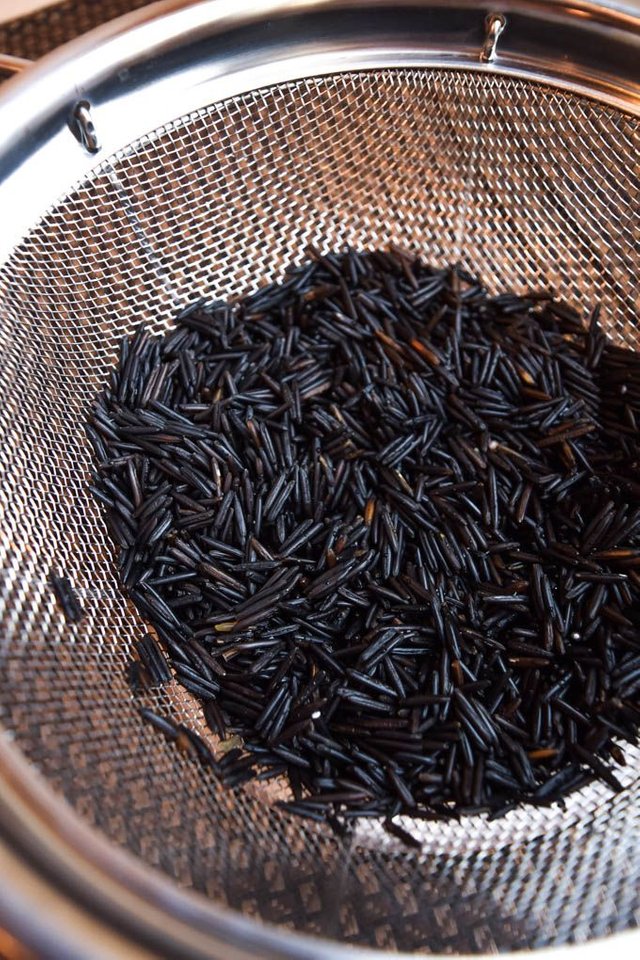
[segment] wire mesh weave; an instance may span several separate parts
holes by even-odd
[[[64,0],[31,14],[0,24],[0,52],[33,59],[38,59],[48,52],[103,23],[149,4],[154,0]]]
[[[518,80],[458,71],[391,70],[351,73],[272,87],[214,106],[157,131],[109,161],[47,213],[0,271],[0,506],[0,718],[16,744],[85,819],[153,867],[229,906],[286,927],[384,949],[478,952],[579,941],[636,925],[640,917],[640,752],[629,751],[622,795],[595,784],[572,796],[564,809],[513,811],[501,820],[405,825],[424,841],[421,853],[410,852],[374,825],[362,826],[348,845],[319,825],[289,819],[271,805],[272,792],[257,784],[229,793],[141,723],[123,669],[143,625],[118,588],[103,519],[86,488],[91,463],[82,428],[88,405],[114,362],[118,338],[142,321],[159,331],[167,326],[176,307],[201,294],[234,295],[274,276],[311,241],[323,248],[401,243],[438,262],[458,260],[482,273],[491,287],[555,286],[560,294],[586,307],[601,298],[605,325],[616,340],[637,346],[638,253],[634,220],[638,206],[639,121],[591,101]],[[45,579],[52,566],[70,574],[88,614],[81,625],[66,627]],[[175,684],[140,701],[206,732],[196,702]]]

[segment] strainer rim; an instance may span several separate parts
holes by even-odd
[[[51,790],[43,782],[39,782],[31,770],[20,770],[19,758],[15,749],[0,740],[0,770],[4,771],[3,789],[19,786],[24,795],[32,800],[31,813],[40,813],[40,824],[44,827],[48,818],[45,814],[57,821],[58,825],[66,824],[75,830],[79,829],[70,808],[55,796]],[[234,931],[245,940],[248,932],[259,930],[261,938],[265,929],[264,939],[270,942],[269,937],[275,937],[281,955],[285,946],[300,944],[299,950],[290,956],[305,956],[320,955],[309,952],[313,949],[319,949],[322,945],[318,940],[297,934],[272,933],[266,926],[215,906],[201,897],[197,897],[198,904],[202,907],[206,904],[207,908],[205,912],[208,917],[215,917],[216,921],[225,925],[231,923]],[[139,869],[134,857],[114,847],[96,832],[83,826],[82,831],[101,848],[101,855],[108,855],[107,861],[115,873],[133,879],[133,868]],[[153,886],[155,891],[157,880],[162,890],[162,894],[181,904],[195,902],[193,894],[180,890],[170,881],[158,875],[153,875]],[[154,16],[160,17],[175,10],[187,9],[194,4],[170,0],[166,0],[152,8],[155,12]],[[328,943],[323,956],[342,956],[348,954],[353,955],[354,948],[339,947]],[[620,938],[627,940],[631,938],[634,945],[640,942],[640,934],[633,932],[607,938],[605,942],[607,946],[612,945]],[[300,9],[317,5],[310,3],[299,2],[294,4],[270,3],[266,5],[271,9],[289,9],[293,6]],[[82,49],[86,52],[96,47],[89,40],[82,40],[70,45],[79,44],[78,51]],[[524,5],[531,7],[537,6],[552,7],[548,0],[543,0],[538,4],[529,3],[524,0]],[[116,30],[112,35],[111,29],[100,28],[97,34],[105,33],[105,38],[119,35]],[[148,9],[145,15],[134,15],[134,21],[144,23],[149,15]],[[362,957],[379,956],[379,952],[361,951],[357,955]],[[334,0],[327,0],[321,5],[325,7],[340,5]],[[42,70],[41,77],[47,76],[48,66],[44,63],[38,70]],[[555,948],[555,957],[563,955],[567,948]],[[57,63],[60,53],[51,55],[50,63]],[[554,951],[544,950],[544,956],[551,959],[554,955]],[[18,80],[13,82],[15,90],[26,81]],[[591,4],[572,5],[592,9],[597,5]],[[578,960],[578,954],[575,948],[569,952]],[[0,124],[2,120],[4,107],[0,106]],[[246,8],[255,8],[255,4],[245,4]],[[598,941],[594,941],[589,950],[598,945]],[[233,8],[236,12],[240,7],[234,3]],[[210,2],[198,6],[211,6]],[[640,16],[634,19],[640,24]],[[532,958],[536,955],[531,953]]]

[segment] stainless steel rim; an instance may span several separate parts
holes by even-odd
[[[498,4],[509,21],[491,60],[484,18],[495,9],[490,5],[406,3],[416,15],[435,9],[432,32],[417,33],[402,25],[391,39],[381,13],[385,4],[338,0],[295,0],[291,3],[167,0],[108,25],[54,53],[9,85],[0,102],[0,128],[12,131],[0,149],[0,205],[5,213],[0,245],[0,260],[58,196],[84,177],[106,156],[125,150],[131,141],[187,112],[261,86],[344,69],[407,66],[474,69],[524,77],[595,97],[636,115],[640,113],[640,93],[631,66],[640,51],[640,12],[588,3],[523,2]],[[28,767],[8,741],[0,740],[0,829],[33,864],[36,872],[61,877],[60,886],[92,903],[91,910],[133,932],[154,949],[180,956],[339,957],[355,951],[297,935],[284,936],[180,890],[77,822],[75,816]],[[623,954],[639,947],[640,933],[628,933],[602,943],[544,952],[544,956],[593,958],[616,946]],[[103,148],[97,153],[88,153],[71,134],[68,126],[79,103],[85,104]],[[346,28],[349,9],[371,7],[371,35],[357,43]],[[284,40],[256,42],[256,27],[266,21],[298,28]],[[325,16],[344,19],[343,42],[323,46],[319,26]],[[23,920],[5,894],[3,910],[20,927]],[[561,42],[577,52],[569,65],[557,58]],[[33,938],[43,933],[31,916]],[[369,951],[357,951],[358,957],[380,956]],[[11,887],[10,871],[2,886]],[[87,944],[75,944],[81,955]]]
[[[86,176],[101,158],[123,150],[142,135],[210,103],[276,83],[354,69],[401,67],[463,68],[521,77],[596,98],[631,113],[640,114],[637,62],[640,55],[640,12],[623,5],[547,0],[489,3],[405,0],[406,17],[382,0],[269,0],[262,2],[223,0],[165,0],[114,21],[46,56],[33,68],[7,84],[0,99],[0,124],[7,133],[0,149],[0,204],[5,215],[0,240],[0,261],[54,200]],[[88,104],[102,150],[88,154],[69,132],[75,125],[74,110]],[[487,37],[487,17],[502,10],[508,21],[491,60],[482,57]],[[354,34],[350,13],[366,9],[370,32]],[[331,43],[325,40],[327,24],[331,26]]]
[[[44,958],[74,957],[104,960],[125,955],[135,960],[158,956],[247,960],[251,958],[305,960],[379,960],[381,952],[337,945],[299,934],[283,935],[264,925],[215,906],[203,898],[181,890],[157,873],[146,870],[131,856],[112,845],[79,821],[66,804],[58,799],[6,742],[0,741],[0,854],[3,864],[3,883],[0,892],[0,920],[24,943]],[[528,960],[600,960],[613,949],[621,960],[636,958],[640,935],[634,931],[577,946],[551,948],[527,952]],[[399,958],[423,956],[439,960],[436,954],[393,954]],[[460,960],[475,960],[460,954]]]

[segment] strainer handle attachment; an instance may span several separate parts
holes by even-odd
[[[100,148],[100,143],[94,128],[89,102],[80,101],[73,108],[69,122],[69,126],[74,135],[89,154],[96,154]],[[32,60],[8,54],[0,53],[0,72],[18,74],[29,68],[33,64]]]
[[[485,41],[480,54],[480,58],[481,62],[486,63],[493,61],[496,55],[498,41],[506,26],[507,22],[506,17],[500,13],[494,13],[487,15],[485,21]]]
[[[31,66],[33,61],[28,59],[7,54],[0,53],[0,72],[19,73]]]

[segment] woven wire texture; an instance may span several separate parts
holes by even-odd
[[[449,823],[402,823],[424,842],[420,852],[407,849],[375,824],[361,825],[347,842],[319,824],[289,818],[272,804],[280,785],[253,784],[230,792],[140,721],[137,705],[148,705],[208,735],[199,706],[177,683],[134,700],[124,670],[143,625],[119,589],[104,520],[87,488],[91,466],[83,425],[90,402],[109,374],[120,337],[143,323],[164,331],[179,306],[197,297],[238,295],[275,276],[311,242],[323,248],[379,246],[394,241],[440,263],[458,261],[481,272],[491,288],[549,287],[586,309],[601,300],[605,326],[616,341],[638,346],[638,120],[592,101],[522,80],[455,70],[390,70],[348,73],[285,84],[231,99],[169,124],[112,157],[48,211],[0,270],[0,718],[6,733],[83,820],[177,882],[244,913],[292,929],[390,950],[474,953],[581,941],[636,925],[640,917],[640,751],[629,750],[621,795],[595,784],[571,796],[563,809],[518,809],[493,822],[476,816]],[[87,611],[82,623],[67,627],[46,581],[51,567],[69,574]]]
[[[153,0],[64,0],[64,2],[48,6],[27,16],[19,18],[0,24],[0,52],[30,59],[38,59],[51,50],[108,21],[124,14],[148,5]]]

